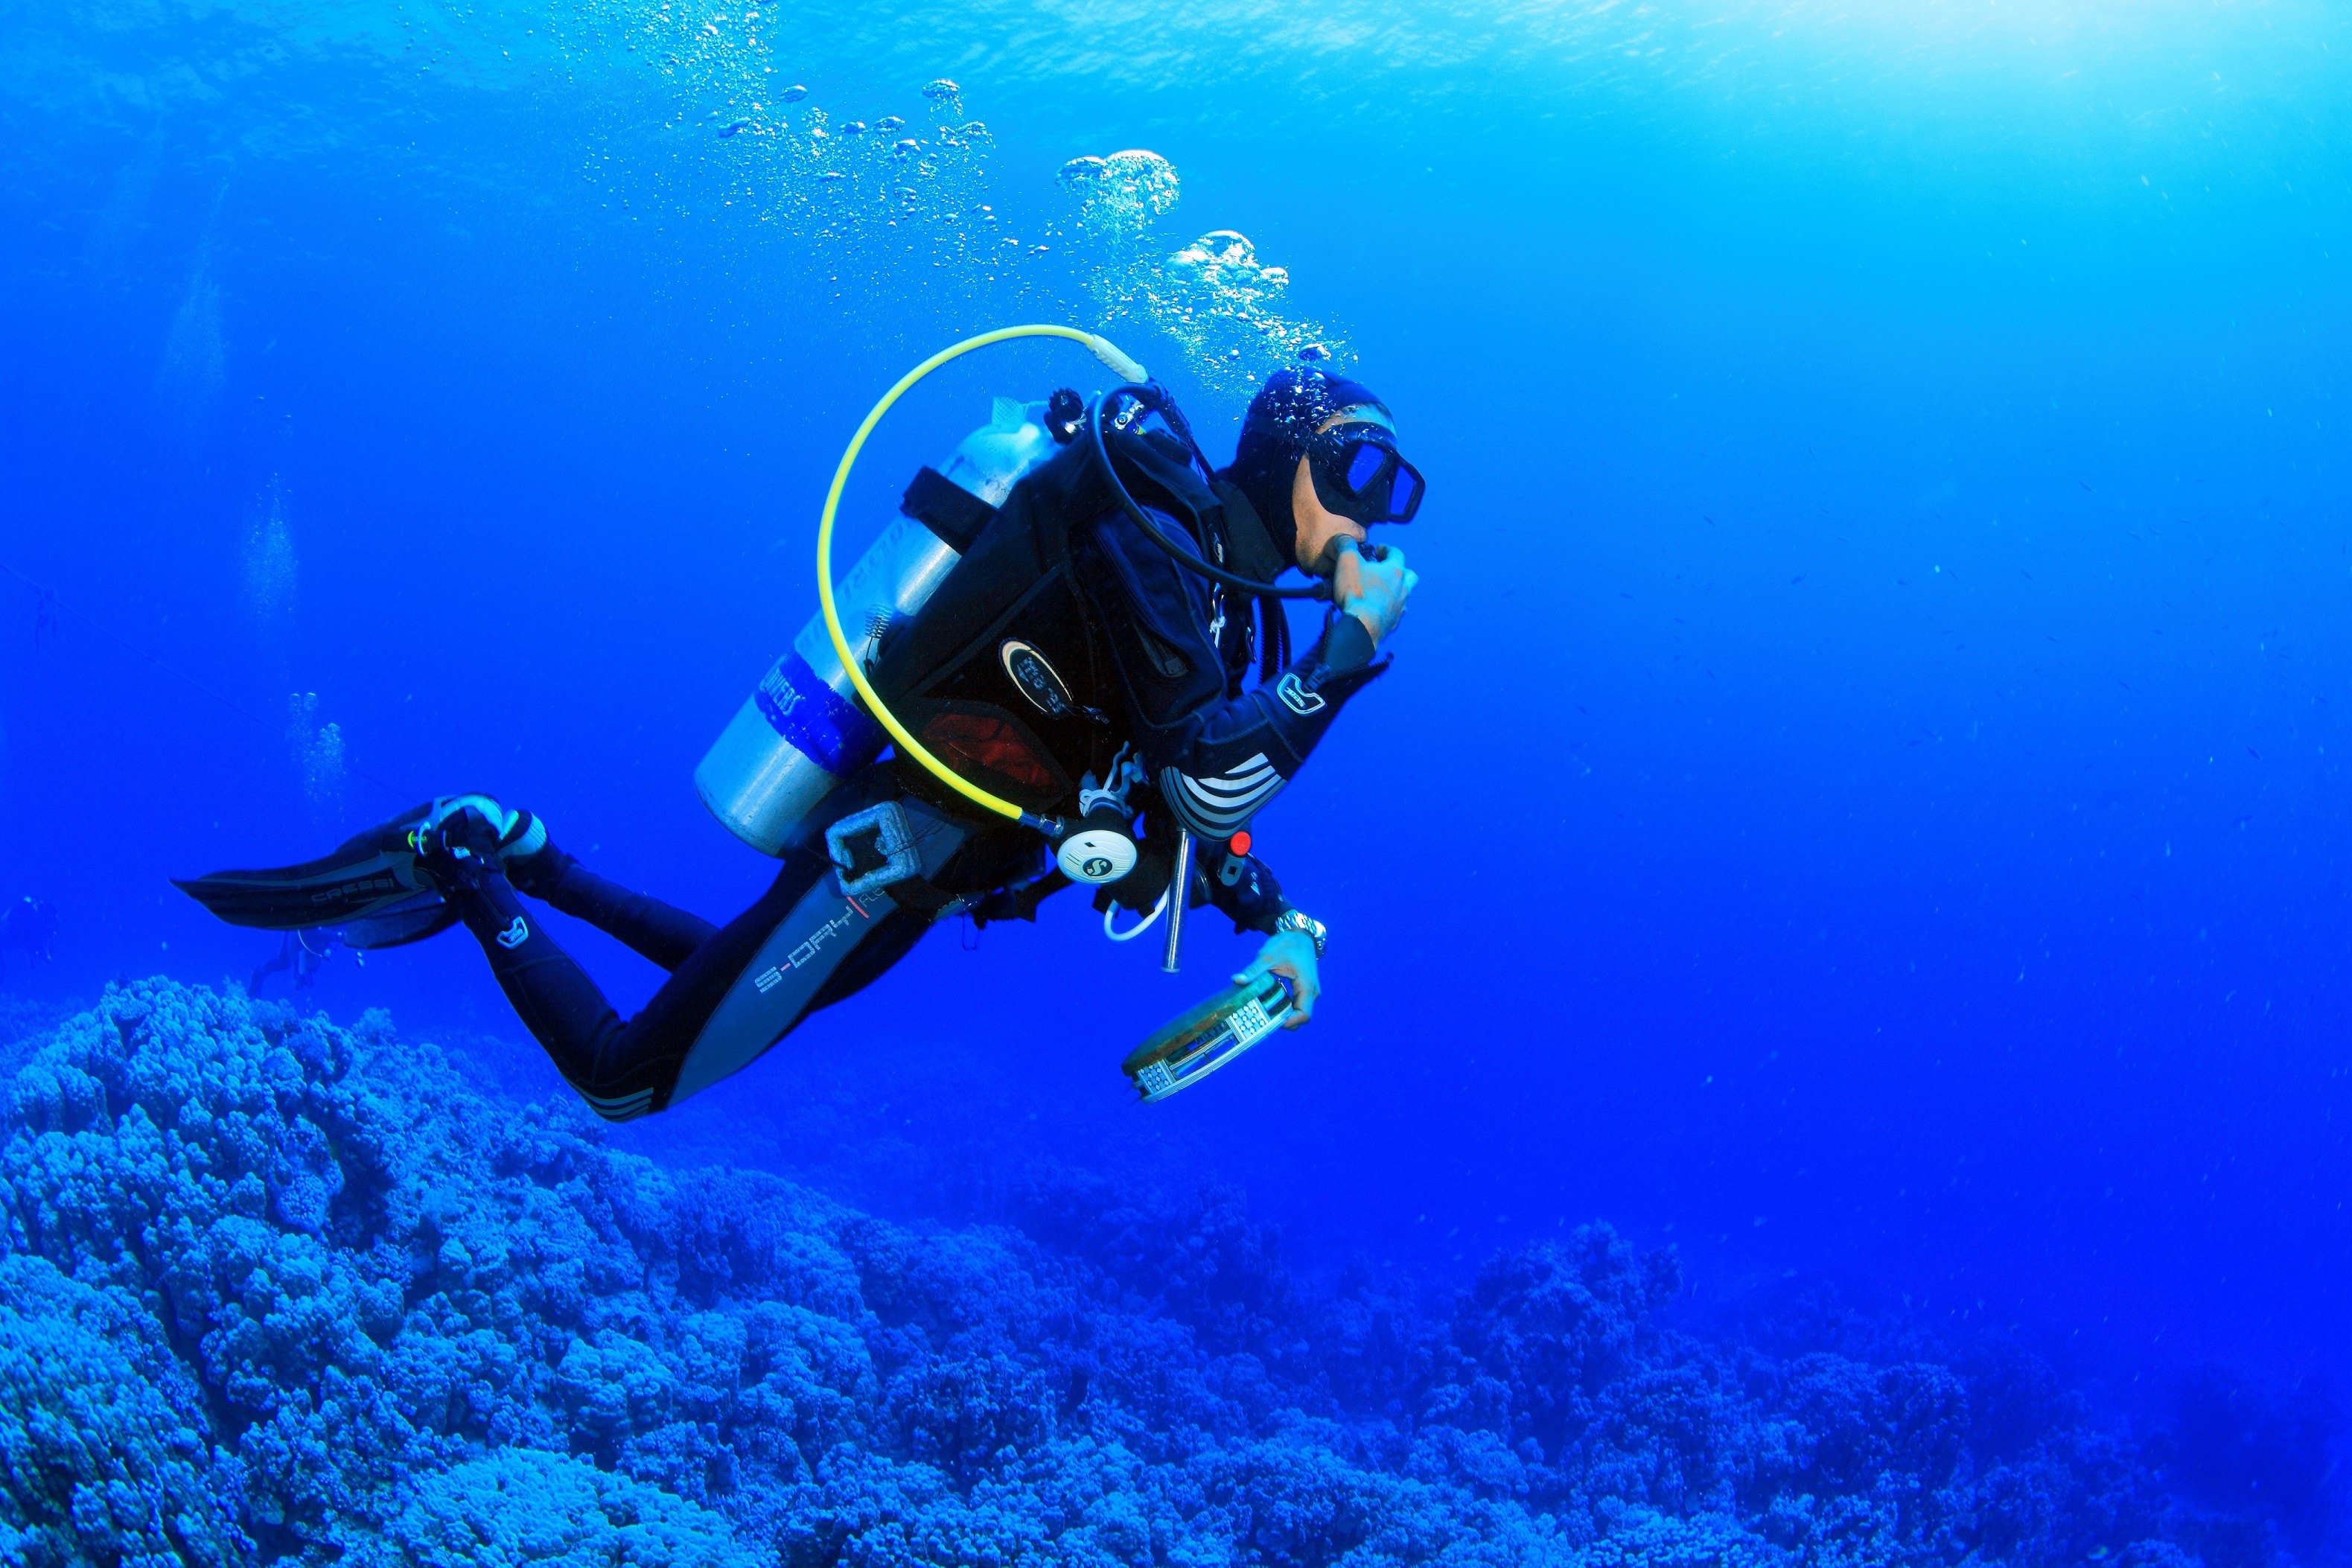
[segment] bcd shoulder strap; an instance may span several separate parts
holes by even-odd
[[[1288,563],[1282,559],[1268,528],[1241,489],[1221,479],[1213,482],[1213,490],[1220,505],[1234,571],[1271,585]]]

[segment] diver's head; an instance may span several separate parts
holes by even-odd
[[[1243,492],[1265,521],[1276,547],[1310,574],[1328,577],[1335,567],[1342,540],[1364,541],[1369,523],[1411,521],[1423,491],[1420,474],[1397,453],[1390,412],[1369,386],[1320,370],[1284,369],[1268,377],[1245,416],[1234,463],[1223,475]]]

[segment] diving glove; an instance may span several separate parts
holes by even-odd
[[[410,834],[410,843],[426,876],[446,891],[451,886],[475,887],[485,871],[495,870],[521,884],[541,869],[540,861],[551,858],[544,821],[526,810],[509,810],[485,795],[463,795],[437,799],[424,822]]]

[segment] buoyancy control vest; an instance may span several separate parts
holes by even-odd
[[[1078,526],[1118,509],[1118,498],[1086,441],[1073,441],[1023,479],[982,523],[958,563],[915,616],[886,635],[871,675],[876,689],[922,743],[964,778],[1034,813],[1049,815],[1075,805],[1082,774],[1104,776],[1127,736],[1115,668],[1089,599],[1076,579],[1072,536]],[[1203,479],[1180,440],[1161,431],[1108,431],[1106,450],[1135,500],[1174,517],[1209,561],[1270,583],[1281,563],[1263,524],[1230,488]],[[966,531],[980,503],[925,471],[908,490],[904,510],[916,518]],[[901,768],[908,788],[952,811],[961,805],[919,768]],[[934,508],[960,514],[930,520]]]

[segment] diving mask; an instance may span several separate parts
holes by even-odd
[[[1409,522],[1416,513],[1426,488],[1419,470],[1402,458],[1388,430],[1371,422],[1351,421],[1317,435],[1307,447],[1306,456],[1318,499],[1328,510],[1362,524]]]

